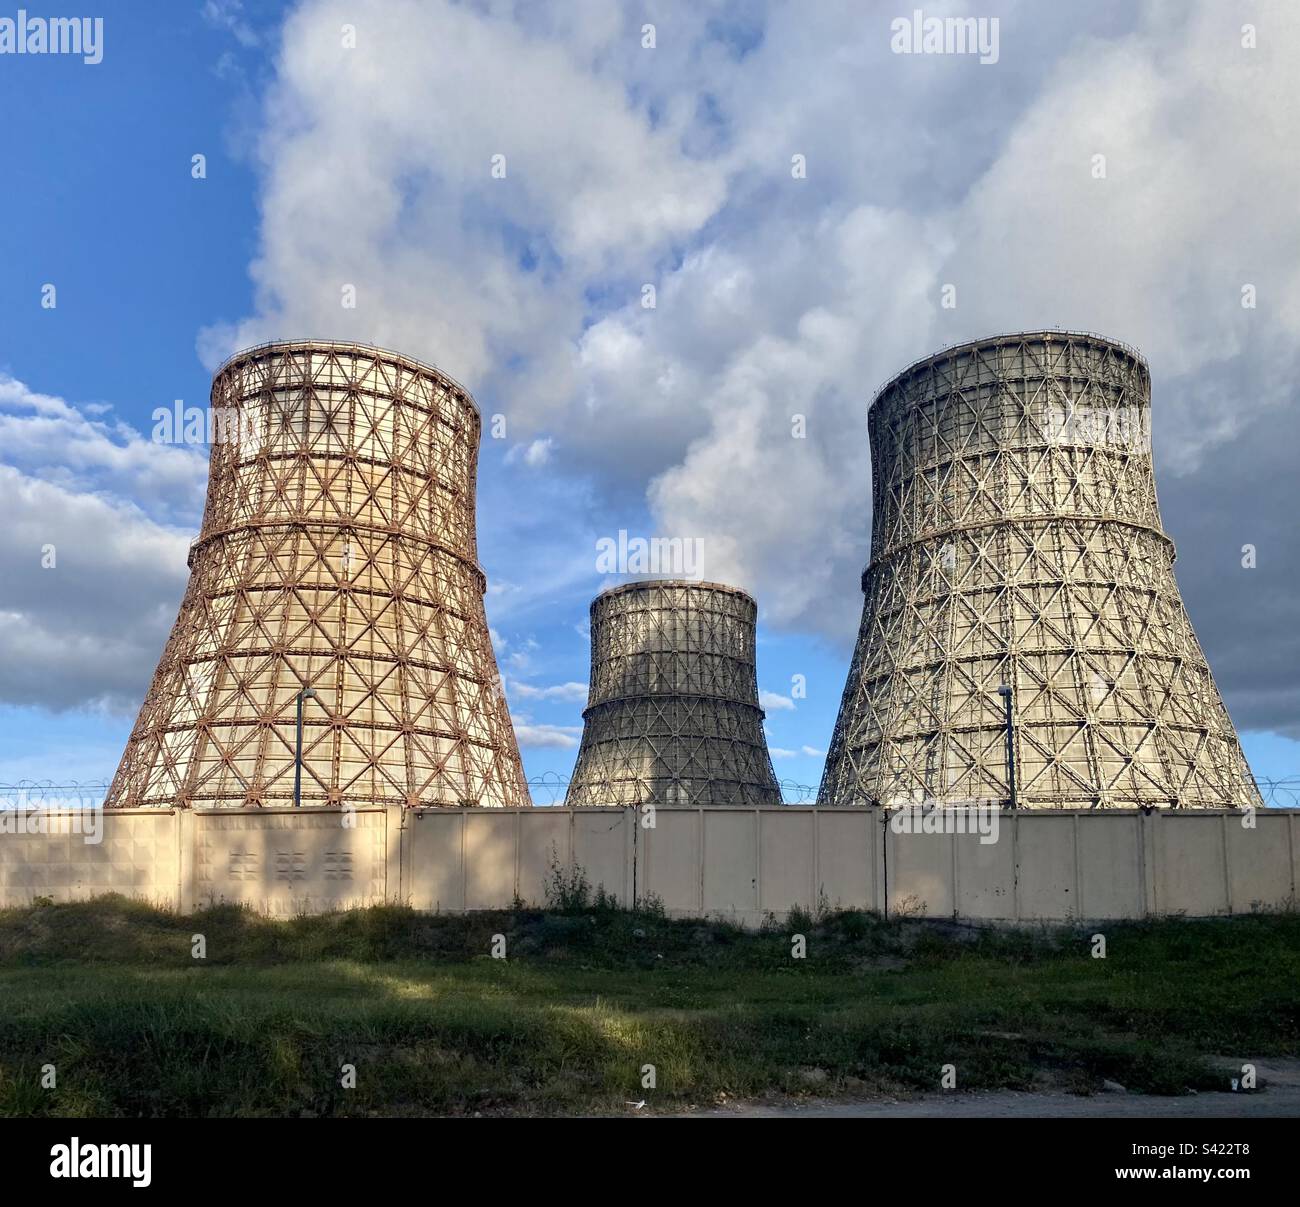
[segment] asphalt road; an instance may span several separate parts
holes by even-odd
[[[1090,1096],[1012,1091],[988,1091],[929,1093],[906,1099],[820,1100],[792,1103],[741,1103],[692,1112],[694,1117],[794,1117],[817,1118],[874,1117],[949,1118],[1101,1117],[1106,1118],[1300,1118],[1300,1060],[1253,1060],[1264,1088],[1250,1093],[1203,1093],[1172,1097],[1113,1092]],[[1222,1058],[1225,1066],[1239,1067],[1248,1061]]]

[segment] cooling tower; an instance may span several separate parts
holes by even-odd
[[[602,593],[591,603],[591,681],[582,742],[566,801],[567,805],[765,805],[782,803],[763,732],[755,669],[756,602],[743,591],[713,583],[662,580],[627,584]]]
[[[825,804],[1008,801],[1006,721],[1000,686],[1010,686],[1016,801],[1022,807],[1238,807],[1262,803],[1180,598],[1173,573],[1174,547],[1160,524],[1149,439],[1150,376],[1143,358],[1120,343],[1088,335],[1047,332],[990,338],[941,352],[910,367],[879,391],[869,411],[874,493],[871,560],[863,575],[863,619],[819,794]]]
[[[489,637],[475,539],[475,477],[481,418],[467,391],[429,365],[371,347],[323,342],[272,343],[237,354],[218,371],[210,394],[214,427],[203,529],[190,551],[191,576],[180,611],[108,795],[108,806],[264,806],[294,804],[298,716],[301,704],[301,804],[514,805],[531,804]]]

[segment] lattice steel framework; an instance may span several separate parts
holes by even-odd
[[[1219,807],[1260,805],[1260,797],[1179,595],[1173,572],[1174,548],[1161,526],[1150,449],[1150,376],[1142,357],[1121,344],[1091,335],[1045,332],[996,337],[950,349],[915,364],[880,390],[869,411],[874,497],[871,560],[863,576],[864,614],[818,798],[831,804],[1002,801],[1008,797],[1002,683],[1013,689],[1018,805],[1032,807]]]
[[[627,584],[602,593],[591,603],[591,681],[582,742],[566,800],[568,805],[762,805],[782,803],[764,736],[755,671],[756,602],[741,590],[713,583],[661,580]]]
[[[236,355],[217,372],[211,393],[215,431],[203,528],[190,553],[191,577],[180,611],[108,795],[107,806],[255,806],[293,803],[297,694],[310,687],[317,694],[304,700],[301,804],[508,805],[531,804],[489,637],[475,536],[475,478],[481,419],[474,401],[458,383],[431,367],[390,352],[349,344],[296,342],[265,345]]]

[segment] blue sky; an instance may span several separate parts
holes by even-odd
[[[511,436],[482,442],[479,488],[479,554],[490,584],[487,606],[530,777],[572,769],[588,666],[587,605],[607,581],[594,569],[595,541],[618,532],[698,534],[709,553],[707,577],[738,583],[760,600],[758,669],[778,778],[815,786],[835,718],[861,605],[857,581],[870,541],[870,482],[863,411],[875,386],[906,363],[956,339],[1053,324],[1097,329],[1140,346],[1154,368],[1158,478],[1185,599],[1259,777],[1300,772],[1294,482],[1268,460],[1300,430],[1292,387],[1300,316],[1295,164],[1275,162],[1300,130],[1284,69],[1300,39],[1288,6],[1258,4],[1263,43],[1251,60],[1212,6],[1098,4],[1084,19],[1003,3],[1000,63],[908,60],[888,53],[888,19],[829,2],[800,17],[788,6],[648,3],[659,46],[643,48],[641,22],[614,5],[527,6],[321,0],[287,4],[109,2],[101,64],[60,56],[0,57],[6,186],[0,191],[0,391],[0,505],[10,518],[0,555],[0,780],[110,778],[184,587],[184,547],[202,515],[202,450],[142,450],[155,407],[206,402],[212,367],[233,348],[266,338],[359,338],[432,360],[468,384],[485,414],[507,414]],[[1109,154],[1109,184],[1058,191],[1059,154]],[[815,428],[805,448],[777,455],[754,434],[782,427],[796,410]],[[1243,317],[1235,298],[1242,280],[1260,284],[1260,310]],[[336,302],[339,281],[356,281],[364,304],[345,314]],[[60,550],[57,574],[36,569],[47,529]],[[512,174],[497,188],[485,167],[494,152],[508,154]],[[950,314],[936,304],[944,282],[958,281],[963,304]],[[1238,563],[1245,541],[1264,551],[1252,577]],[[337,34],[354,21],[360,46],[349,58]],[[810,164],[802,189],[789,176],[793,152]],[[656,284],[658,309],[639,306],[643,283]],[[192,155],[206,155],[206,179],[191,177]],[[807,678],[807,699],[790,698],[794,675]],[[58,306],[41,308],[42,286],[53,283]],[[32,0],[32,15],[65,12]]]

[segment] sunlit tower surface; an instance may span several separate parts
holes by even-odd
[[[566,800],[568,805],[761,805],[782,803],[764,736],[755,665],[756,602],[747,593],[724,585],[684,580],[658,580],[626,584],[600,594],[591,605],[591,680],[582,741]]]
[[[203,527],[189,554],[191,576],[180,610],[108,795],[107,806],[240,807],[302,805],[512,806],[531,804],[489,637],[475,537],[475,482],[481,417],[472,398],[457,382],[426,364],[373,347],[324,342],[266,344],[234,355],[215,375],[211,397],[214,437]]]
[[[1009,796],[1007,733],[1009,717],[1019,807],[1241,807],[1262,802],[1180,597],[1173,572],[1174,546],[1162,528],[1150,455],[1150,370],[1136,351],[1093,335],[1045,332],[994,337],[949,349],[912,365],[880,390],[869,410],[874,496],[871,559],[863,575],[864,614],[818,798],[828,804],[1006,802]]]

